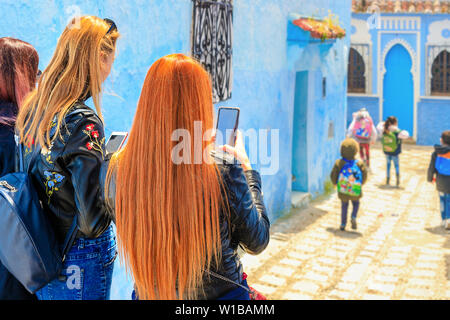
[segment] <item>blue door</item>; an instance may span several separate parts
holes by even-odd
[[[308,71],[297,72],[296,77],[295,91],[294,112],[293,137],[293,149],[292,153],[293,157],[292,162],[292,172],[293,178],[292,191],[308,192],[308,161],[307,152],[308,148],[307,141],[307,121],[308,115],[307,111],[308,99]]]
[[[398,118],[399,122],[399,128],[406,130],[413,136],[414,120],[414,91],[413,76],[411,72],[412,64],[412,60],[407,50],[402,45],[398,44],[391,48],[386,57],[385,63],[386,71],[383,86],[383,97],[384,101],[383,108],[383,121],[390,116],[394,116]]]

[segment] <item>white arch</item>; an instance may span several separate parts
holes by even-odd
[[[356,32],[355,33],[351,35],[351,42],[353,43],[370,44],[372,43],[372,37],[369,31],[369,27],[367,22],[366,20],[356,19],[353,18],[351,21],[351,26],[355,28]]]
[[[378,86],[380,93],[380,103],[379,107],[380,119],[383,120],[384,116],[383,112],[384,100],[384,89],[383,84],[385,75],[387,71],[385,65],[387,55],[394,46],[398,44],[402,45],[408,52],[411,58],[412,62],[411,70],[410,71],[413,77],[414,102],[413,103],[413,133],[409,133],[417,140],[417,103],[419,98],[419,94],[420,82],[419,75],[418,60],[416,52],[410,44],[405,40],[400,38],[396,38],[388,42],[385,46],[381,54],[380,61],[379,60],[380,68],[380,75],[378,79]]]
[[[379,66],[381,67],[381,72],[383,78],[386,72],[385,63],[385,61],[386,57],[389,52],[395,45],[399,44],[401,45],[409,52],[412,62],[411,72],[414,76],[417,70],[417,56],[415,51],[412,47],[407,41],[403,39],[397,38],[398,39],[394,39],[387,43],[382,53],[381,62],[383,63]]]

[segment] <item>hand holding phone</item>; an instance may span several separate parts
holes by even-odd
[[[225,137],[224,141],[219,141],[217,141],[217,135],[216,138],[216,142],[220,144],[224,142],[224,145],[219,148],[220,150],[232,155],[240,162],[242,166],[245,171],[252,170],[252,168],[245,149],[245,145],[243,137],[241,133],[238,129],[240,112],[240,108],[232,108],[220,107],[218,112],[217,127],[217,131],[220,132],[220,137],[223,138]]]
[[[110,137],[106,145],[106,150],[107,154],[112,154],[120,150],[123,146],[128,136],[128,132],[113,132]]]
[[[244,139],[241,132],[237,129],[236,136],[236,142],[235,146],[226,145],[222,146],[222,150],[228,153],[233,155],[241,164],[244,170],[245,171],[252,170],[252,167],[250,161],[246,152],[245,147]]]
[[[238,128],[239,122],[240,109],[238,108],[220,107],[218,111],[217,125],[216,140],[219,144],[229,145],[234,147],[236,139],[236,132]],[[217,141],[217,134],[219,138],[222,138],[222,141]]]

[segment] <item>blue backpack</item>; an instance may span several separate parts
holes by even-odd
[[[360,196],[362,192],[362,172],[360,168],[357,164],[357,160],[350,161],[343,159],[346,162],[339,174],[337,186],[338,192],[344,195],[353,196]]]
[[[36,190],[33,186],[30,172],[40,155],[39,147],[35,149],[27,170],[25,168],[22,146],[18,145],[19,166],[20,172],[12,173],[0,178],[0,260],[6,268],[30,293],[34,294],[55,279],[61,277],[62,264],[75,239],[78,230],[77,225],[77,214],[63,244],[62,251],[48,216],[44,211]],[[68,115],[82,112],[83,110],[78,109]]]
[[[438,154],[436,158],[435,167],[437,172],[442,175],[449,176],[450,176],[450,152],[446,153],[448,154]]]

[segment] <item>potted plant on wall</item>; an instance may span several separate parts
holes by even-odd
[[[292,21],[293,24],[309,34],[304,36],[306,36],[305,40],[312,42],[319,40],[323,42],[329,40],[341,39],[346,36],[346,32],[341,26],[340,28],[338,17],[330,13],[329,16],[324,19],[316,19],[312,17],[301,17]],[[306,38],[310,37],[310,39]]]

